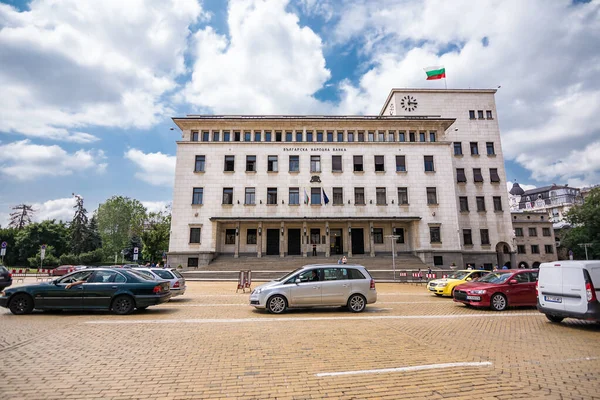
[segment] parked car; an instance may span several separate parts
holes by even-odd
[[[559,323],[565,318],[575,318],[600,322],[600,303],[598,298],[600,290],[600,261],[558,261],[556,262],[544,263],[540,265],[537,291],[538,299],[537,307],[540,312],[544,313],[550,321]]]
[[[0,293],[0,306],[10,309],[12,313],[17,315],[30,313],[35,309],[45,310],[54,309],[87,310],[111,310],[115,313],[123,315],[131,313],[134,309],[143,310],[149,306],[158,304],[168,301],[172,295],[168,281],[159,281],[147,280],[126,270],[121,270],[97,268],[91,268],[74,272],[52,281],[6,289]]]
[[[50,273],[51,276],[62,276],[75,271],[75,267],[72,265],[61,265],[51,270]]]
[[[8,269],[0,264],[0,290],[4,290],[3,289],[12,285],[12,276]]]
[[[377,299],[377,294],[375,286],[375,282],[365,267],[361,265],[339,265],[317,264],[302,267],[277,280],[256,287],[252,292],[250,298],[250,305],[258,309],[266,309],[270,312],[276,314],[282,313],[288,308],[298,308],[328,306],[345,306],[352,312],[363,312],[367,304],[375,303]]]
[[[536,306],[536,283],[538,275],[538,269],[522,270],[503,270],[490,273],[476,281],[466,283],[456,286],[454,293],[454,301],[476,307],[489,307],[494,310],[499,311],[503,311],[509,306]]]
[[[176,269],[170,268],[166,269],[158,268],[134,268],[133,270],[135,271],[147,273],[155,279],[162,280],[167,280],[169,281],[172,294],[172,298],[184,294],[186,290],[186,283],[185,279]]]
[[[458,270],[449,275],[447,278],[431,280],[427,286],[428,290],[438,296],[446,296],[451,297],[453,296],[453,292],[456,286],[469,281],[475,280],[483,276],[487,275],[490,271],[482,270]]]

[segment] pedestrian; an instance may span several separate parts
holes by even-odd
[[[467,266],[467,270],[473,270],[473,269],[472,265],[468,263]]]
[[[482,265],[480,265],[479,270],[484,270],[484,266]]]
[[[509,267],[505,264],[504,266],[503,264],[502,270],[507,270],[508,268]]]
[[[343,256],[342,259],[342,264],[347,264],[347,260],[346,256]]]
[[[432,274],[432,270],[431,267],[428,267],[428,272],[426,273],[431,274]]]
[[[340,265],[342,264],[342,259],[341,258],[337,260],[337,264]]]
[[[317,256],[317,248],[316,244],[313,244],[312,247],[312,254],[313,256]]]

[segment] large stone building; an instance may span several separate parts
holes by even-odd
[[[493,90],[392,89],[379,116],[244,116],[192,115],[173,119],[182,132],[182,140],[177,142],[177,158],[168,264],[189,267],[205,265],[220,254],[288,257],[317,255],[338,258],[341,254],[373,256],[395,252],[411,253],[432,266],[473,264],[491,266],[516,261],[503,159]]]
[[[553,225],[546,212],[529,212],[523,211],[512,213],[512,220],[515,237],[515,245],[517,249],[516,261],[518,268],[538,268],[540,263],[558,260]]]

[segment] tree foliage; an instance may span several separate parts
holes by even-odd
[[[167,212],[159,212],[157,213],[150,213],[146,221],[144,233],[142,233],[143,251],[143,259],[151,261],[160,261],[162,257],[162,252],[168,250],[171,220],[171,215]]]
[[[127,248],[131,239],[136,236],[140,236],[142,231],[146,210],[139,200],[121,196],[113,196],[104,203],[100,204],[97,214],[99,232],[106,255],[121,254],[121,251]]]
[[[69,244],[70,232],[68,226],[63,222],[57,222],[54,220],[47,220],[37,223],[33,223],[18,231],[16,238],[16,247],[19,251],[18,262],[24,266],[28,258],[38,256],[42,243],[52,247],[54,254],[60,255],[69,251]]]
[[[12,207],[13,212],[10,215],[10,219],[9,226],[20,230],[31,223],[32,216],[35,212],[31,205],[21,204],[16,206]]]
[[[95,213],[89,221],[88,230],[87,247],[87,251],[92,252],[102,247],[102,240],[99,233],[98,226],[97,217]]]
[[[585,249],[579,245],[585,243],[592,243],[593,245],[587,249],[588,259],[600,259],[600,187],[592,189],[582,205],[574,207],[567,213],[566,220],[572,224],[573,228],[567,231],[561,240],[563,246],[567,247],[573,251],[575,259],[585,259]]]
[[[83,197],[76,195],[76,205],[74,206],[75,212],[70,228],[71,228],[71,250],[73,254],[78,255],[86,251],[90,250],[88,243],[89,236],[87,211],[84,207],[83,201]]]
[[[6,242],[7,244],[6,254],[4,258],[4,264],[12,266],[17,264],[18,256],[19,255],[18,248],[15,246],[16,242],[16,237],[18,230],[15,228],[2,228],[0,231],[0,242]]]

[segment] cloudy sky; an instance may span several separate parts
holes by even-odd
[[[377,114],[392,87],[442,88],[442,81],[425,81],[424,66],[445,65],[449,88],[500,88],[496,97],[508,178],[526,185],[540,186],[555,183],[579,186],[600,183],[600,81],[600,0],[586,1],[562,0],[230,0],[1,0],[0,5],[0,224],[5,225],[10,206],[20,203],[33,204],[38,211],[36,218],[72,219],[73,192],[84,196],[89,212],[115,193],[136,198],[154,210],[171,201],[176,133],[170,118],[190,113],[247,114]]]

